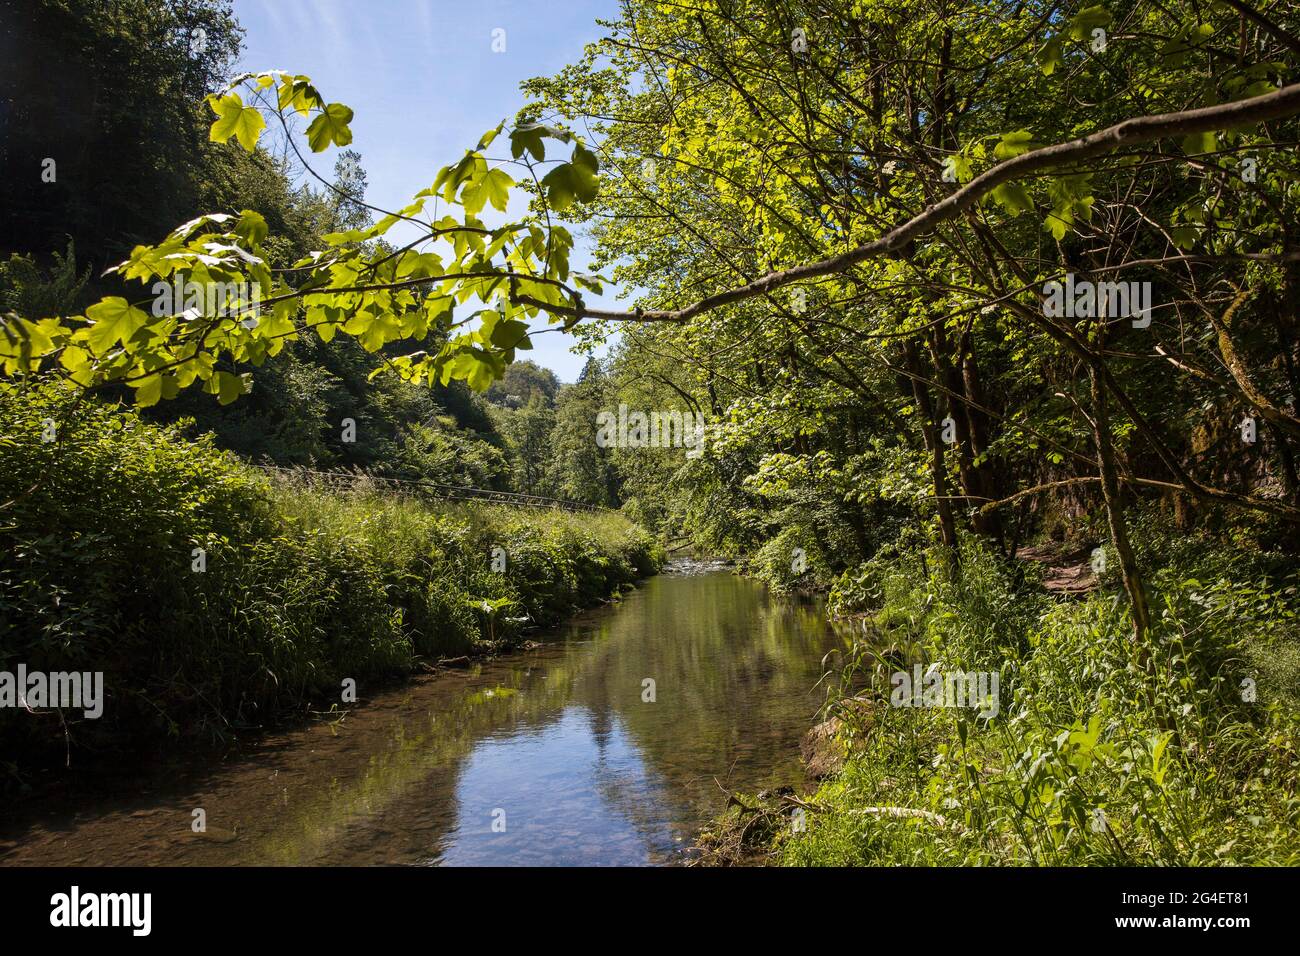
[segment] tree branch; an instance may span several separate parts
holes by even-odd
[[[1198,109],[1128,119],[1087,136],[1024,153],[989,169],[960,189],[871,242],[829,258],[770,273],[750,283],[708,296],[678,310],[613,311],[545,305],[546,311],[557,314],[612,321],[644,321],[685,322],[699,314],[768,293],[787,285],[845,271],[858,263],[898,251],[909,242],[975,205],[981,198],[1005,182],[1110,153],[1119,148],[1165,138],[1255,124],[1300,114],[1300,84],[1293,84],[1269,94]]]

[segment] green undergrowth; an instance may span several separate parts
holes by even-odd
[[[483,504],[438,503],[394,496],[362,483],[344,490],[323,488],[294,477],[272,479],[214,447],[209,437],[188,438],[183,425],[162,427],[89,398],[76,404],[65,393],[0,385],[0,670],[103,671],[106,698],[102,717],[90,721],[79,712],[0,710],[0,769],[16,780],[28,764],[85,760],[148,749],[167,739],[218,739],[278,717],[340,707],[344,680],[355,680],[358,697],[428,661],[508,647],[534,627],[555,624],[576,608],[595,604],[656,570],[663,556],[646,532],[615,513],[581,514]]]
[[[1291,865],[1300,862],[1300,805],[1296,797],[1300,750],[1300,584],[1293,561],[1269,552],[1195,535],[1176,535],[1151,520],[1137,528],[1155,620],[1148,663],[1138,654],[1122,592],[1103,575],[1103,586],[1082,599],[1049,598],[1022,566],[1010,566],[967,541],[960,576],[949,581],[935,556],[899,550],[843,576],[831,598],[838,612],[864,614],[846,702],[837,706],[844,767],[805,800],[798,826],[793,817],[765,842],[771,858],[789,865]],[[1000,677],[998,709],[891,705],[892,676],[917,664],[943,672],[996,672]]]

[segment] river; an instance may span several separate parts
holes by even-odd
[[[0,839],[0,864],[91,865],[653,865],[684,861],[699,829],[726,805],[722,786],[750,793],[801,781],[798,745],[824,701],[823,655],[845,644],[825,622],[820,604],[775,601],[760,584],[726,572],[660,574],[612,605],[582,613],[562,627],[541,636],[541,647],[460,670],[445,671],[378,694],[342,719],[265,735],[235,756],[153,774],[113,795],[32,810],[6,826]],[[195,810],[203,810],[207,831],[194,833]]]

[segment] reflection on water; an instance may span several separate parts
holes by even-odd
[[[798,742],[825,697],[817,685],[826,651],[844,645],[825,625],[820,606],[776,603],[756,583],[724,573],[656,576],[618,605],[582,614],[541,648],[473,668],[419,680],[400,690],[383,693],[339,722],[266,737],[246,757],[144,783],[140,792],[76,812],[56,812],[12,824],[0,843],[0,864],[430,864],[617,865],[673,862],[726,800],[717,782],[749,792],[799,781]],[[192,810],[206,810],[208,833],[191,832]],[[644,701],[646,680],[653,680],[654,702]]]
[[[430,861],[448,865],[512,863],[526,865],[646,864],[665,857],[673,850],[671,798],[648,770],[643,756],[619,720],[572,705],[565,708],[559,719],[543,728],[491,737],[478,745],[462,766],[456,794],[457,812],[455,827],[443,841],[443,849]]]

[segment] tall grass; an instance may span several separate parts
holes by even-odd
[[[89,721],[72,712],[0,711],[0,749],[11,773],[21,763],[145,750],[164,738],[217,739],[288,713],[327,710],[341,703],[342,681],[354,679],[363,698],[382,682],[409,672],[421,661],[506,646],[530,627],[555,623],[576,607],[592,604],[653,571],[663,556],[647,534],[616,514],[575,514],[481,504],[440,504],[384,494],[363,482],[344,490],[316,486],[302,478],[271,479],[215,448],[209,437],[187,438],[182,427],[154,427],[134,414],[51,390],[0,386],[0,669],[104,671],[107,701],[102,719]],[[52,420],[58,440],[46,442]],[[199,549],[204,570],[194,570]]]

